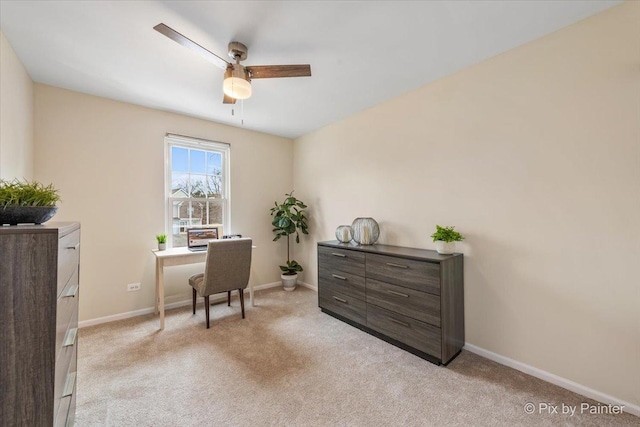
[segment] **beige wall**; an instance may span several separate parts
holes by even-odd
[[[311,235],[298,250],[297,258],[306,267],[305,282],[317,283],[316,241],[333,239],[338,224],[349,224],[356,216],[372,216],[381,223],[382,243],[433,249],[429,236],[437,224],[454,226],[468,238],[458,247],[465,255],[465,309],[467,342],[638,405],[640,401],[640,137],[640,2],[629,2],[470,68],[296,140],[294,147],[294,182],[297,195],[307,201],[312,210]]]
[[[33,83],[25,68],[2,32],[0,32],[0,179],[12,180],[16,178],[21,179],[33,179],[33,157],[34,133],[33,129],[34,111],[34,102]]]
[[[251,281],[256,285],[279,281],[279,265],[286,256],[284,245],[272,242],[269,210],[274,200],[282,198],[292,187],[292,161],[293,145],[291,140],[74,92],[40,84],[35,85],[36,110],[36,176],[38,180],[54,183],[60,190],[62,201],[55,220],[79,220],[82,225],[80,321],[152,307],[154,298],[154,258],[150,250],[156,246],[155,235],[163,232],[165,220],[164,183],[164,137],[166,132],[231,143],[231,212],[233,232],[252,237],[257,248],[253,252]],[[168,302],[189,299],[191,290],[187,283],[188,276],[202,270],[202,265],[168,268],[166,288]],[[126,283],[142,282],[142,291],[126,292]]]

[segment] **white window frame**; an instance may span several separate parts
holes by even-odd
[[[224,234],[232,234],[230,208],[230,144],[226,143],[207,140],[174,134],[166,134],[165,139],[165,163],[164,167],[165,171],[165,230],[167,237],[168,247],[173,247],[173,202],[176,201],[206,202],[210,200],[222,201],[222,221]],[[171,153],[173,146],[217,152],[221,154],[222,180],[222,197],[219,199],[195,198],[171,198],[171,192],[172,188]]]

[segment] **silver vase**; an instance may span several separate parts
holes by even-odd
[[[353,240],[359,244],[364,245],[372,245],[378,240],[380,231],[378,223],[373,218],[367,217],[356,218],[351,225]]]
[[[342,225],[338,226],[335,233],[336,237],[337,240],[343,243],[347,243],[351,241],[352,239],[352,231],[351,226],[347,225]]]

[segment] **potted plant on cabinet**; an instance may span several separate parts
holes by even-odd
[[[308,229],[307,218],[304,211],[307,207],[303,202],[294,197],[293,191],[285,196],[287,196],[283,203],[279,204],[276,201],[274,207],[270,211],[273,218],[272,223],[275,236],[273,241],[276,241],[283,237],[286,237],[287,243],[287,260],[286,265],[280,265],[282,285],[285,291],[293,291],[296,286],[298,273],[303,271],[303,267],[296,261],[290,259],[290,235],[295,234],[295,242],[300,243],[299,233],[308,234]]]
[[[57,189],[55,189],[51,183],[47,186],[35,181],[21,181],[16,179],[12,181],[0,180],[0,225],[7,224],[13,225],[30,223],[35,224],[40,224],[46,222],[54,216],[57,210],[56,202],[60,200]]]
[[[464,237],[458,232],[454,230],[455,226],[448,226],[442,227],[436,224],[436,232],[431,235],[431,236],[436,244],[436,249],[439,254],[453,254],[455,250],[455,242],[464,240]]]

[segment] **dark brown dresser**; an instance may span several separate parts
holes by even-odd
[[[324,312],[418,356],[437,364],[448,364],[461,350],[465,342],[464,309],[463,254],[440,255],[436,251],[377,244],[366,246],[330,241],[318,243],[318,290],[319,306]]]
[[[37,226],[0,226],[0,343],[0,379],[2,398],[0,402],[0,424],[12,426],[73,426],[75,414],[75,381],[76,375],[79,275],[80,229],[79,223],[51,223]]]

